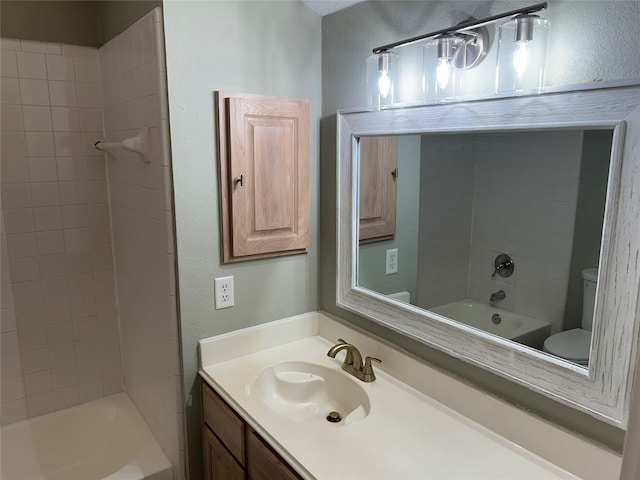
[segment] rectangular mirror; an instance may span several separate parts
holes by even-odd
[[[599,259],[613,136],[613,129],[597,130],[580,128],[471,133],[359,137],[359,213],[358,286],[404,301],[486,332],[538,349],[583,366],[588,365]],[[371,212],[370,204],[382,204],[395,211],[390,215],[397,219],[395,235],[378,244],[363,243],[363,212]],[[370,176],[371,171],[384,172],[384,179],[398,189],[392,196],[379,195],[374,202],[362,193],[376,191],[380,175]],[[386,265],[387,251],[397,249],[400,266],[390,274]],[[382,155],[371,155],[368,145],[380,143],[389,145]]]
[[[552,91],[542,95],[496,98],[393,110],[338,113],[338,219],[337,304],[401,334],[493,372],[618,427],[625,429],[637,347],[640,280],[640,92],[639,82],[619,82]],[[359,176],[368,155],[362,156],[362,140],[393,136],[397,142],[395,234],[372,244],[360,241],[361,191],[369,187]],[[389,254],[395,251],[396,273],[389,273]],[[570,350],[576,336],[583,350]]]

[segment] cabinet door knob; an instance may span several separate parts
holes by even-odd
[[[235,179],[234,182],[236,185],[239,184],[240,184],[241,187],[244,186],[244,175],[240,175],[240,177]]]

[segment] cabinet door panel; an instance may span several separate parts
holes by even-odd
[[[296,123],[294,118],[265,118],[244,116],[244,137],[241,141],[245,144],[240,155],[233,157],[233,146],[240,150],[239,145],[232,143],[232,157],[236,160],[232,164],[232,175],[237,178],[243,175],[244,185],[233,192],[233,206],[238,206],[240,218],[234,214],[233,229],[233,255],[244,255],[254,253],[264,253],[274,247],[268,245],[268,241],[276,236],[295,242],[298,229],[296,183],[297,179],[296,144]]]
[[[397,137],[391,136],[380,136],[376,137],[360,137],[360,169],[359,173],[360,185],[359,216],[360,222],[359,235],[360,241],[371,241],[391,238],[395,235],[396,221],[396,196],[397,158]]]
[[[203,416],[204,421],[216,434],[224,443],[229,450],[243,466],[245,463],[245,456],[244,423],[240,417],[207,385],[203,381],[202,386]]]
[[[205,480],[245,480],[245,471],[236,461],[223,445],[206,425],[203,432],[204,448],[204,458]]]
[[[295,217],[296,187],[295,183],[291,181],[296,172],[295,151],[295,122],[291,119],[256,119],[250,122],[253,133],[253,142],[254,176],[255,188],[253,189],[255,209],[255,224],[253,230],[261,235],[265,232],[285,230],[281,233],[294,233],[297,227],[297,218]]]
[[[284,460],[269,447],[264,442],[253,430],[247,436],[248,467],[247,468],[250,480],[300,480],[301,478]]]

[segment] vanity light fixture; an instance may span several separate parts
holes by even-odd
[[[399,56],[392,52],[385,51],[378,54],[372,55],[367,59],[367,84],[369,108],[374,109],[381,109],[395,107],[398,101],[398,96]]]
[[[533,36],[533,15],[522,15],[515,18],[514,20],[516,24],[515,35],[516,48],[513,57],[513,65],[515,73],[519,77],[523,76],[527,68],[529,44],[532,40]]]
[[[480,64],[487,54],[491,42],[486,26],[507,19],[506,25],[513,23],[515,32],[512,41],[514,51],[509,53],[512,76],[520,78],[531,77],[531,73],[540,63],[539,53],[535,53],[532,60],[531,47],[538,35],[532,32],[542,24],[546,29],[549,22],[533,14],[547,8],[548,3],[544,2],[480,19],[471,18],[456,25],[374,48],[373,53],[367,60],[367,76],[369,103],[370,109],[381,109],[395,106],[399,103],[397,57],[391,50],[418,42],[432,40],[424,45],[424,76],[423,81],[425,98],[438,98],[454,96],[461,93],[461,75],[455,78],[455,70],[468,70]],[[546,47],[546,33],[541,39]],[[519,90],[522,80],[516,83]],[[545,58],[541,58],[543,67]],[[503,30],[501,25],[501,41]]]
[[[458,42],[460,38],[453,35],[448,34],[437,38],[438,60],[438,64],[436,70],[436,79],[439,87],[443,89],[447,87],[451,74],[451,62],[453,55],[454,43]]]
[[[388,98],[391,88],[390,68],[391,66],[391,56],[388,52],[380,55],[378,59],[378,90],[380,94],[383,98]]]
[[[476,42],[480,35],[472,36],[460,33],[440,35],[425,44],[423,51],[423,74],[424,98],[443,98],[455,96],[462,92],[462,75],[457,71],[461,69],[467,69],[467,59],[472,57],[473,53],[467,54],[467,44]],[[478,51],[479,55],[483,56],[486,52]],[[468,63],[475,63],[474,61]]]
[[[522,14],[501,25],[499,31],[498,50],[496,72],[496,93],[504,93],[527,90],[532,91],[541,91],[544,83],[545,68],[548,46],[549,21],[537,15],[529,14]]]

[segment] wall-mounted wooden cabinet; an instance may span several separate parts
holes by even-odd
[[[300,476],[251,428],[241,418],[206,382],[202,381],[203,433],[204,464],[205,480],[242,480],[246,478],[250,480],[301,480]]]
[[[359,175],[360,186],[359,193],[359,239],[361,243],[383,240],[393,238],[395,234],[396,224],[396,196],[397,192],[396,183],[398,173],[397,166],[397,136],[376,136],[374,137],[361,137],[359,141],[360,146]]]
[[[217,92],[221,210],[221,219],[223,235],[223,261],[228,262],[306,252],[309,244],[309,171],[310,139],[309,101],[304,99]]]

